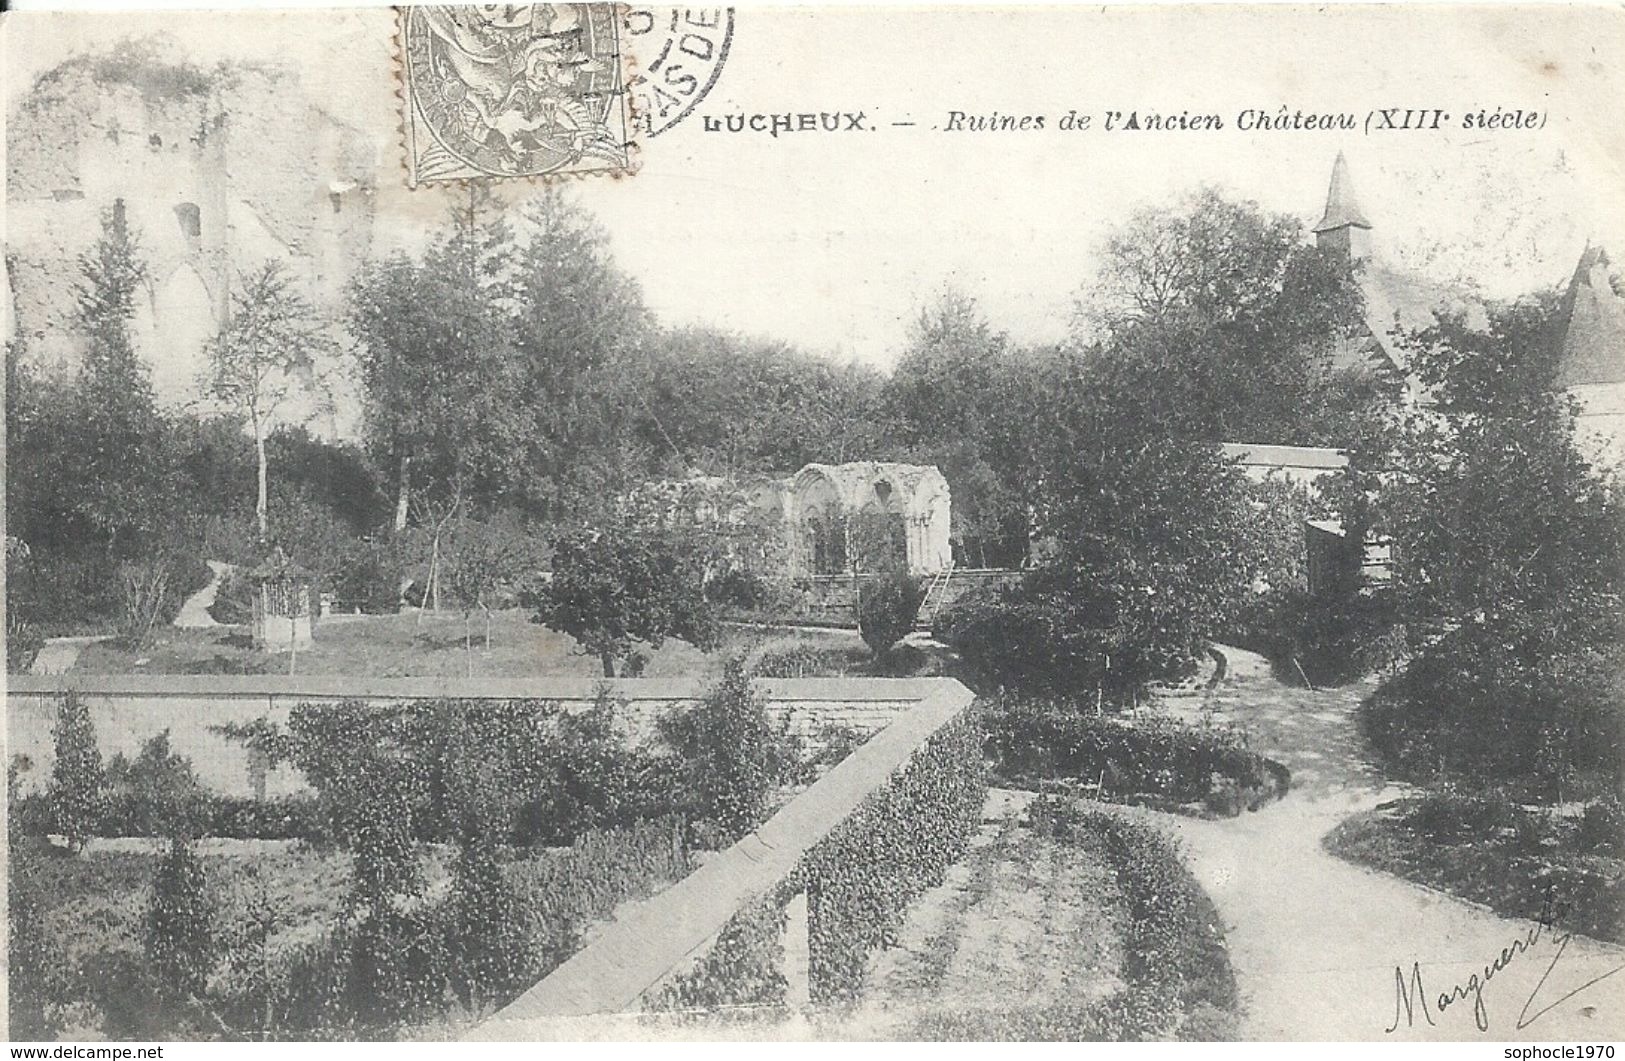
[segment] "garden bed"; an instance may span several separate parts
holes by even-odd
[[[215,937],[221,945],[201,1003],[183,1007],[160,1006],[141,945],[163,842],[141,839],[94,840],[79,857],[32,837],[13,859],[13,904],[21,892],[32,908],[48,963],[36,988],[47,997],[45,1027],[15,1026],[16,1038],[255,1038],[267,1031],[286,1038],[327,1037],[355,1026],[329,1023],[338,1015],[331,998],[306,997],[303,1011],[287,1012],[306,986],[294,981],[306,971],[311,953],[330,947],[346,913],[354,859],[344,850],[296,841],[204,840],[197,845]],[[524,919],[519,935],[526,953],[519,955],[528,976],[544,976],[583,944],[596,921],[609,917],[621,902],[644,898],[680,879],[692,867],[675,820],[584,834],[570,848],[503,848],[500,871]],[[426,845],[420,850],[426,923],[433,925],[448,906],[456,850],[450,845]],[[281,1010],[272,1028],[236,1024],[255,996]],[[460,1005],[448,996],[440,1008],[457,1014]],[[263,947],[248,944],[263,925]]]
[[[1573,816],[1493,798],[1436,793],[1390,802],[1343,822],[1323,840],[1327,849],[1339,857],[1480,903],[1507,917],[1532,920],[1546,914],[1565,927],[1601,939],[1625,943],[1625,837],[1618,803],[1596,802]]]
[[[889,953],[848,1030],[855,1035],[932,1041],[1050,1041],[1231,1040],[1238,1034],[1239,1002],[1218,913],[1186,869],[1175,846],[1153,828],[1092,804],[1040,800],[1030,806],[1027,822],[999,825],[997,838],[972,850],[957,881],[916,904],[899,935],[904,949],[898,956]]]

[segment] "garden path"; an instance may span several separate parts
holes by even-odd
[[[1489,978],[1481,993],[1438,1012],[1435,1000],[1495,960],[1535,927],[1388,875],[1354,866],[1327,853],[1320,841],[1341,819],[1403,794],[1370,760],[1356,725],[1355,708],[1369,686],[1314,691],[1280,682],[1261,657],[1226,648],[1230,666],[1225,683],[1212,697],[1220,719],[1245,725],[1253,748],[1286,764],[1293,772],[1293,789],[1283,800],[1234,819],[1207,821],[1140,810],[1183,840],[1192,870],[1224,917],[1231,957],[1246,1008],[1245,1037],[1250,1039],[1545,1040],[1594,1041],[1625,1039],[1625,949],[1579,936],[1571,937],[1554,966],[1562,936],[1549,930]],[[1396,968],[1410,975],[1418,962],[1430,1004],[1408,1024],[1396,985]],[[1553,1008],[1519,1030],[1520,1010],[1534,1015],[1553,1002]],[[1480,1031],[1474,1001],[1480,996],[1486,1030]]]
[[[211,582],[185,600],[172,625],[182,628],[211,628],[220,625],[209,613],[209,609],[214,603],[223,578],[231,569],[231,565],[213,560],[207,562],[212,574]]]
[[[30,667],[30,673],[36,675],[57,675],[66,673],[71,670],[85,646],[102,640],[102,636],[71,636],[46,639]]]

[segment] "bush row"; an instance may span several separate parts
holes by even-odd
[[[1006,694],[985,700],[984,721],[988,734],[988,751],[998,774],[1024,786],[1051,780],[1069,780],[1100,785],[1102,798],[1172,805],[1201,804],[1216,814],[1233,815],[1284,795],[1291,781],[1287,768],[1248,749],[1243,735],[1229,727],[1197,728],[1155,715],[1129,721],[1072,701],[1032,698]]]
[[[783,940],[789,896],[783,885],[735,914],[718,934],[716,941],[699,961],[643,1000],[643,1008],[652,1012],[750,1017],[782,1013],[788,985],[783,972]]]
[[[181,803],[155,804],[132,792],[114,792],[107,796],[91,826],[89,835],[108,838],[123,837],[164,838],[179,831],[189,835],[248,840],[313,839],[323,835],[323,823],[315,798],[306,794],[261,800],[221,796],[201,790]],[[57,831],[51,804],[45,794],[35,793],[16,800],[17,819],[24,835],[41,836]]]

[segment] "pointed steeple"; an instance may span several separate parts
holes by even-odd
[[[1334,164],[1323,217],[1314,228],[1318,245],[1341,250],[1358,260],[1369,255],[1369,233],[1373,226],[1366,217],[1355,193],[1346,158],[1340,150]]]
[[[1340,150],[1335,161],[1323,217],[1313,230],[1318,233],[1348,226],[1355,226],[1370,230],[1373,226],[1365,215],[1357,200],[1345,155]]]

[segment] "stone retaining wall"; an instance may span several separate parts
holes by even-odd
[[[168,729],[172,750],[190,759],[200,783],[223,796],[254,796],[247,748],[216,733],[212,727],[264,718],[283,724],[295,704],[352,701],[394,703],[447,698],[498,701],[527,700],[550,701],[572,709],[587,710],[604,685],[627,706],[620,720],[634,739],[649,739],[659,716],[706,693],[706,682],[687,679],[622,679],[609,682],[573,679],[359,679],[338,677],[124,675],[120,676],[10,676],[6,685],[8,757],[25,756],[31,766],[21,778],[24,793],[43,787],[54,762],[53,728],[61,695],[70,688],[87,701],[104,759],[121,752],[132,759],[149,738]],[[870,734],[881,730],[924,696],[925,681],[905,679],[763,679],[757,683],[772,713],[790,720],[791,728],[815,744],[822,728],[833,723]],[[274,797],[307,789],[300,772],[284,765],[266,775],[264,795]]]
[[[800,598],[791,617],[834,626],[856,626],[856,607],[862,575],[828,575],[797,581]],[[951,605],[969,593],[981,588],[1011,585],[1020,579],[1021,571],[1008,569],[955,570],[950,576],[940,602],[929,602],[939,609]]]

